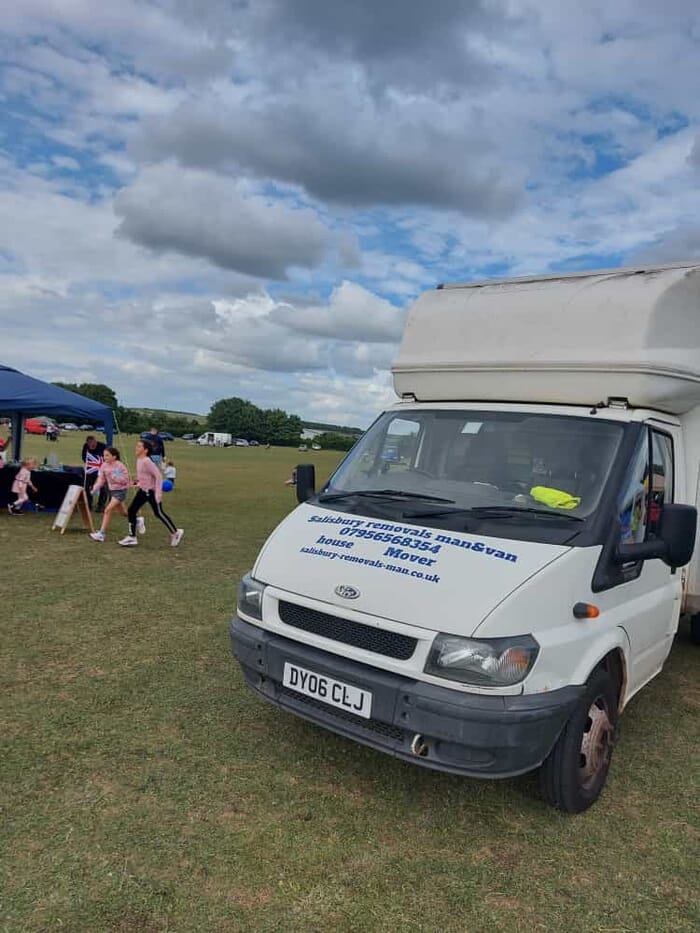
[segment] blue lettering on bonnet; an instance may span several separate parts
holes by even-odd
[[[514,563],[518,560],[517,555],[498,549],[488,546],[483,542],[478,541],[474,542],[469,541],[444,535],[436,535],[435,540],[441,543],[459,547]]]
[[[348,537],[368,540],[400,546],[386,548],[382,556],[391,556],[400,560],[430,566],[437,562],[433,559],[408,553],[399,549],[405,548],[438,555],[443,544],[513,563],[518,561],[518,555],[490,546],[482,541],[470,541],[444,534],[436,534],[430,529],[353,518],[337,515],[311,515],[306,522],[342,526],[332,531],[340,537],[332,538],[322,534],[315,543],[341,549],[352,548],[354,543],[342,539]],[[325,556],[342,557],[349,560],[349,555],[341,555],[336,552],[325,552],[315,548],[301,548],[302,552],[323,554]]]

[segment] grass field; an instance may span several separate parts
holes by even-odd
[[[250,567],[267,534],[295,503],[285,480],[298,457],[315,457],[320,479],[328,474],[340,455],[279,449],[205,449],[179,442],[168,446],[178,468],[178,487],[164,502],[186,534],[179,549],[169,548],[166,531],[151,521],[138,549],[120,549],[115,542],[125,529],[119,520],[103,546],[91,542],[75,520],[65,536],[50,531],[51,515],[0,516],[0,545],[4,554],[0,714],[0,930],[5,931],[300,931],[689,931],[698,929],[698,732],[700,655],[682,631],[664,673],[634,700],[623,717],[609,784],[600,802],[583,816],[567,817],[545,808],[532,777],[504,782],[478,782],[424,771],[345,741],[262,703],[246,688],[230,654],[227,631],[239,576]],[[27,452],[57,453],[64,462],[76,462],[82,435],[52,444],[30,437]],[[133,438],[119,438],[133,462]]]

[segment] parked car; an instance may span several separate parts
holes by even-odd
[[[182,435],[182,439],[189,440],[193,440],[196,436],[192,433],[187,433]]]
[[[241,447],[246,447],[250,446],[248,441],[244,439],[240,438],[236,438],[233,442],[234,446]]]
[[[250,440],[249,442],[249,446],[259,446],[259,442],[256,440]]]
[[[170,442],[175,440],[175,438],[170,432],[164,431],[160,431],[157,435],[162,441],[166,441]],[[141,432],[140,437],[143,439],[149,439],[153,435],[148,431],[144,431],[146,432]]]
[[[29,418],[25,420],[25,431],[29,434],[45,434],[46,432],[47,419],[41,418]]]
[[[76,431],[80,430],[78,425],[74,423],[63,423],[58,426],[63,430],[68,431]]]
[[[79,430],[84,431],[91,431],[95,430],[94,426],[90,424],[84,424],[80,425]]]

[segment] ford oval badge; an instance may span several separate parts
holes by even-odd
[[[361,595],[360,591],[351,585],[339,585],[334,590],[335,594],[344,599],[356,599]]]

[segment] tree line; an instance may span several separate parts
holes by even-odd
[[[300,444],[304,425],[300,417],[277,408],[263,409],[246,400],[235,397],[217,400],[212,405],[205,424],[195,419],[189,419],[184,415],[152,410],[143,411],[120,405],[113,389],[103,384],[84,383],[76,384],[57,382],[54,384],[108,406],[114,411],[118,429],[124,433],[141,433],[154,425],[159,429],[177,435],[188,433],[198,435],[207,430],[217,432],[228,433],[237,438],[278,446],[296,446]],[[325,449],[348,450],[358,438],[330,430],[313,440]],[[70,416],[63,416],[57,420],[68,420]],[[337,426],[323,425],[329,429]]]

